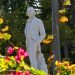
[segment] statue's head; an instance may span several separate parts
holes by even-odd
[[[35,15],[35,9],[32,7],[28,7],[27,10],[26,15],[30,18],[34,17]]]

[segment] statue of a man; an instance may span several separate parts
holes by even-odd
[[[25,34],[26,40],[26,44],[27,52],[28,52],[31,65],[33,67],[36,69],[44,70],[47,74],[48,73],[47,66],[45,62],[45,60],[43,54],[41,52],[41,48],[40,43],[42,42],[46,35],[45,31],[44,26],[41,20],[35,17],[35,11],[33,7],[28,7],[27,12],[26,13],[29,18],[27,21],[24,32]]]

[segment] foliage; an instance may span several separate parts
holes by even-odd
[[[75,36],[73,32],[73,28],[72,28],[74,26],[72,25],[73,24],[72,21],[71,22],[72,14],[71,13],[72,13],[72,9],[71,6],[73,6],[71,5],[71,2],[70,2],[71,0],[60,1],[60,3],[59,4],[60,6],[59,6],[59,30],[61,31],[59,33],[60,33],[60,44],[61,44],[61,48],[62,50],[61,51],[63,51],[64,50],[64,52],[68,52],[68,57],[70,58],[71,55],[70,52],[68,52],[69,50],[72,51],[73,41],[75,40],[72,37],[74,37]],[[66,56],[66,54],[64,53],[65,55]],[[61,3],[61,5],[60,4]],[[74,19],[74,18],[73,18]],[[66,57],[65,58],[66,58]]]
[[[20,0],[19,1],[13,0],[7,1],[9,0],[3,1],[5,0],[1,0],[1,7],[4,7],[0,10],[2,10],[2,12],[0,16],[3,16],[3,18],[5,21],[5,25],[9,25],[10,27],[9,32],[10,32],[12,36],[10,40],[12,43],[15,43],[15,45],[21,46],[25,48],[25,41],[24,30],[27,17],[25,16],[26,14],[26,10],[28,6],[28,5],[27,1],[23,0],[22,1]]]
[[[71,37],[72,31],[70,27],[65,24],[59,24],[60,34],[60,39],[62,43],[66,40],[64,39],[71,39]],[[63,39],[63,37],[64,37],[64,38]]]
[[[4,19],[2,18],[0,18],[0,53],[5,54],[6,52],[4,48],[2,47],[6,46],[7,42],[11,39],[11,35],[9,31],[9,26],[4,24]],[[2,50],[3,48],[3,52]]]
[[[42,11],[41,15],[40,15],[42,19],[47,20],[50,18],[51,18],[51,1],[47,0],[41,0],[40,3],[41,7],[41,11]]]
[[[63,61],[61,62],[57,61],[55,62],[57,74],[55,75],[75,75],[75,64],[72,64],[67,61]]]

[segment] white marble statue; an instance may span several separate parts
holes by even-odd
[[[26,41],[26,45],[27,51],[29,55],[30,62],[32,67],[34,67],[34,68],[43,70],[47,73],[48,73],[47,66],[45,62],[45,60],[43,54],[41,52],[41,48],[40,43],[42,42],[46,35],[45,30],[43,24],[41,20],[35,17],[35,11],[33,7],[28,7],[27,12],[28,13],[26,13],[29,18],[27,21],[24,32],[25,33]]]

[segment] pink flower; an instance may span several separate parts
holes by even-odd
[[[20,63],[20,59],[21,60],[19,56],[17,56],[19,55],[15,56],[15,59],[17,63]]]
[[[11,54],[15,51],[14,50],[11,46],[7,48],[7,54]]]
[[[22,73],[24,72],[19,71],[18,73],[17,71],[15,75],[26,75]]]
[[[19,48],[18,51],[18,53],[15,57],[16,60],[19,64],[21,60],[27,57],[28,57],[28,53],[22,48]]]
[[[15,74],[20,75],[31,75],[29,71],[25,71],[27,72],[18,72]]]
[[[12,72],[8,75],[14,75],[14,73]]]
[[[28,57],[28,53],[22,48],[19,48],[18,50],[18,54],[21,59],[21,56],[24,56],[24,58]]]
[[[18,54],[23,55],[24,55],[24,49],[23,48],[19,48],[18,50]]]
[[[27,52],[25,52],[24,55],[24,57],[28,57],[29,56]]]
[[[24,75],[31,75],[29,71],[26,71]]]

